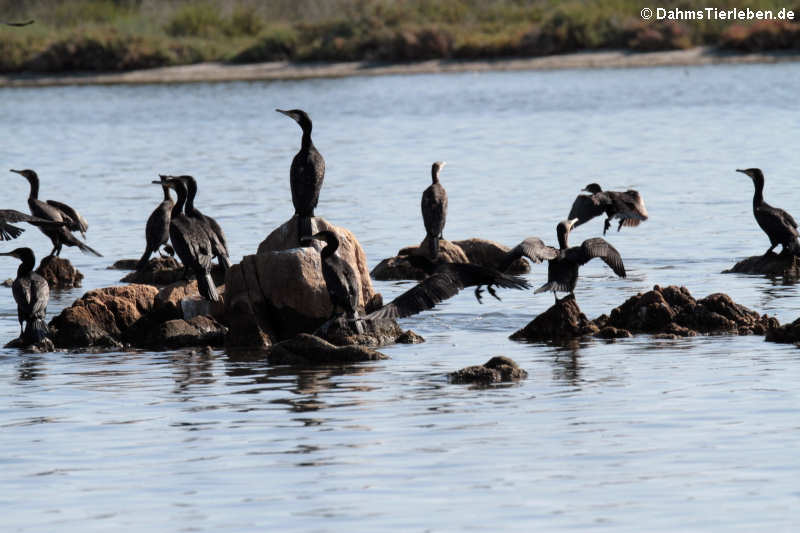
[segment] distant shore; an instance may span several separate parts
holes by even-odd
[[[596,51],[527,58],[511,58],[488,60],[437,60],[392,64],[367,62],[311,63],[273,62],[236,65],[212,62],[110,73],[36,74],[14,74],[0,75],[0,87],[44,87],[78,85],[148,84],[272,80],[280,80],[409,74],[570,69],[597,68],[630,68],[724,64],[744,64],[800,61],[800,52],[775,52],[745,53],[725,52],[709,47],[697,47],[692,49],[660,52]]]

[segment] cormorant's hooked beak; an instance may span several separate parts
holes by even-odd
[[[23,175],[23,172],[21,170],[11,169],[10,168],[10,172],[16,173],[22,175]]]
[[[288,111],[279,109],[276,109],[275,111],[280,113],[291,118],[296,121],[298,120],[298,117],[294,116],[296,115]]]
[[[0,253],[0,256],[4,256],[17,257],[13,251],[11,252]]]

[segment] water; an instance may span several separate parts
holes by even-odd
[[[233,361],[222,352],[20,354],[14,350],[0,350],[0,508],[4,531],[188,530],[376,531],[523,530],[671,531],[796,530],[798,525],[797,455],[800,361],[796,347],[764,343],[761,337],[710,337],[665,341],[642,336],[614,342],[591,340],[571,348],[511,342],[507,336],[551,305],[551,296],[503,290],[501,302],[461,294],[430,312],[401,321],[428,339],[422,345],[386,347],[387,361],[309,370]],[[644,225],[607,236],[623,255],[630,277],[620,281],[598,260],[585,266],[575,295],[590,318],[655,285],[685,284],[697,297],[722,290],[744,305],[790,322],[800,315],[799,288],[759,277],[719,274],[739,258],[764,252],[769,244],[751,217],[752,183],[734,168],[757,166],[766,171],[766,200],[797,214],[796,176],[800,155],[790,141],[800,133],[794,114],[800,64],[405,76],[288,82],[0,90],[0,114],[6,127],[0,154],[6,168],[35,168],[42,179],[41,197],[63,200],[79,208],[91,224],[87,240],[106,256],[96,259],[65,248],[65,254],[86,276],[84,288],[52,294],[51,317],[88,289],[115,284],[123,273],[105,269],[113,260],[142,253],[144,220],[160,199],[160,188],[147,184],[160,173],[192,173],[200,183],[198,206],[221,221],[235,258],[254,251],[267,233],[292,215],[287,170],[301,138],[298,126],[272,109],[304,107],[315,121],[314,139],[329,166],[318,213],[358,235],[371,265],[423,237],[419,203],[433,160],[449,161],[441,176],[451,201],[445,236],[453,240],[476,236],[513,244],[533,234],[555,243],[555,222],[565,217],[578,190],[594,180],[611,189],[638,188],[652,216]],[[502,353],[530,372],[521,384],[482,389],[447,384],[446,373]],[[15,174],[5,174],[3,207],[24,210],[28,184]],[[0,288],[0,339],[12,339],[18,331],[10,290]],[[41,257],[50,243],[32,228],[12,245],[31,246]],[[408,283],[375,283],[387,299],[408,288]],[[600,233],[601,219],[575,231],[574,242]],[[2,278],[14,276],[15,260],[1,257]],[[529,279],[542,284],[546,267],[535,265]]]

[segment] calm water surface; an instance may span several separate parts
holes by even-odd
[[[308,370],[233,361],[223,353],[24,354],[0,350],[0,523],[3,531],[218,530],[349,531],[545,530],[648,531],[795,531],[799,524],[800,351],[755,337],[708,337],[663,342],[643,336],[615,342],[594,340],[569,348],[511,342],[507,336],[552,304],[551,296],[504,290],[502,302],[461,294],[433,311],[401,321],[428,339],[422,345],[386,347],[390,361]],[[286,82],[0,90],[0,115],[5,126],[0,151],[3,168],[35,168],[42,179],[41,197],[63,200],[78,207],[90,222],[89,243],[106,257],[88,257],[66,247],[64,254],[87,275],[82,289],[52,294],[51,317],[88,289],[115,284],[122,273],[105,269],[113,260],[142,253],[144,220],[160,198],[160,188],[148,184],[159,173],[192,173],[201,185],[197,204],[223,224],[235,259],[255,251],[262,238],[292,215],[287,170],[301,138],[298,126],[272,109],[304,107],[315,121],[314,138],[329,167],[317,214],[355,231],[371,264],[424,237],[418,203],[434,159],[449,161],[441,177],[451,197],[446,238],[482,237],[513,244],[533,234],[555,243],[555,222],[565,217],[576,192],[592,180],[613,189],[639,188],[646,200],[652,219],[638,228],[607,236],[624,256],[629,278],[618,280],[599,260],[585,267],[576,294],[584,313],[594,317],[655,284],[685,284],[697,297],[722,290],[743,304],[788,322],[800,316],[799,288],[758,277],[719,274],[739,258],[764,252],[769,245],[751,215],[752,184],[734,168],[760,166],[767,176],[766,200],[798,214],[799,123],[795,116],[800,64],[785,65],[405,76]],[[510,356],[530,373],[519,385],[480,389],[447,384],[446,373],[500,354]],[[28,184],[15,174],[0,172],[5,207],[24,210]],[[11,340],[18,332],[11,290],[0,288],[0,339]],[[31,246],[41,257],[50,243],[33,228],[12,245]],[[574,243],[601,232],[602,221],[597,220],[573,232]],[[376,288],[390,298],[409,284],[378,282]],[[14,276],[16,261],[0,257],[2,278]],[[528,278],[542,284],[546,267],[536,266]]]

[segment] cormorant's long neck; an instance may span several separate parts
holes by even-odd
[[[308,121],[303,121],[300,125],[303,131],[302,139],[301,144],[301,150],[308,151],[313,145],[311,138],[312,124],[310,120]]]
[[[174,218],[180,216],[184,206],[186,199],[186,192],[185,188],[181,187],[177,187],[176,190],[177,200],[172,210],[171,215]]]
[[[322,261],[325,261],[329,257],[333,256],[337,249],[338,249],[339,245],[338,239],[334,239],[326,240],[326,246],[322,249],[320,253]]]
[[[564,250],[568,248],[568,238],[569,232],[566,230],[559,227],[557,233],[558,240],[560,249]]]
[[[29,199],[38,199],[39,187],[39,182],[38,177],[33,177],[29,178],[30,188]]]
[[[162,187],[164,195],[164,201],[167,201],[172,202],[172,199],[169,191],[170,191],[169,187],[166,185],[162,185]]]
[[[32,256],[27,256],[23,258],[21,263],[18,268],[17,274],[17,278],[28,276],[32,272],[35,267],[35,260]]]
[[[432,172],[432,183],[437,184],[435,183],[439,183],[439,170],[437,169],[433,169]]]
[[[192,216],[196,214],[194,207],[194,199],[197,192],[196,184],[189,180],[186,185],[187,185],[188,193],[185,202],[185,212],[188,216]]]
[[[754,208],[760,206],[764,202],[763,197],[763,193],[764,183],[763,179],[755,179],[754,182],[755,190],[753,200],[753,204]]]

